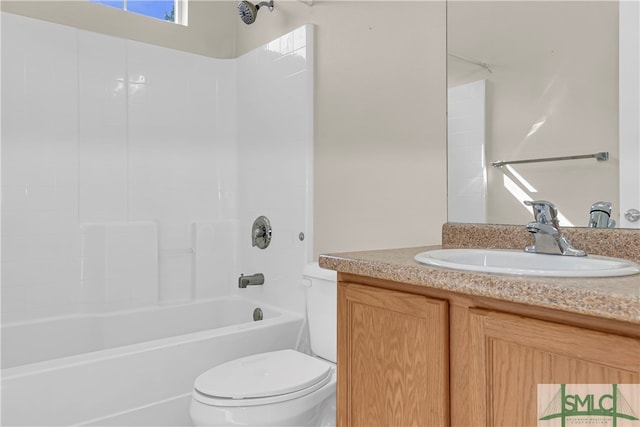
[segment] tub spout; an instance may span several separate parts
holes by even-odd
[[[246,288],[247,286],[260,285],[264,285],[264,275],[261,273],[246,276],[242,273],[238,279],[238,288]]]

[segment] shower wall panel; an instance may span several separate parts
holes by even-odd
[[[77,31],[68,27],[2,14],[1,36],[2,72],[2,320],[24,320],[35,317],[43,317],[76,311],[79,285],[80,245],[78,226],[78,52]]]
[[[2,12],[2,321],[8,322],[79,313],[133,308],[151,303],[171,303],[194,298],[194,247],[192,228],[193,221],[232,221],[236,220],[237,186],[235,134],[235,62],[214,59],[85,31]],[[118,248],[113,239],[101,247],[88,240],[86,226],[101,230],[117,230],[135,263],[113,263]],[[199,284],[205,295],[229,294],[232,284],[216,281],[217,271],[214,265],[208,282]],[[216,244],[234,253],[233,233],[218,233]],[[149,248],[156,247],[157,264],[147,260]],[[229,266],[219,266],[228,283]],[[139,233],[141,223],[155,225]],[[111,264],[99,256],[111,252]],[[210,262],[206,253],[198,258],[200,263]],[[144,268],[134,266],[138,255]],[[149,285],[155,279],[155,294]]]
[[[305,25],[235,60],[220,60],[85,31],[2,12],[2,322],[17,322],[56,316],[119,310],[241,293],[298,312],[305,312],[300,277],[303,265],[311,259],[312,238],[313,74],[313,26]],[[273,244],[264,252],[250,246],[250,225],[258,215],[266,215],[273,221]],[[264,272],[267,282],[259,289],[238,290],[236,280],[240,273],[250,274]]]
[[[301,284],[301,274],[305,263],[312,260],[312,236],[313,228],[312,213],[313,105],[313,44],[314,28],[310,25],[304,25],[237,59],[237,85],[238,121],[237,132],[239,163],[239,217],[238,240],[239,264],[242,272],[249,274],[259,272],[265,274],[265,285],[248,288],[240,291],[281,307],[304,313],[304,288]],[[263,214],[271,220],[273,236],[270,246],[263,250],[251,246],[251,227],[255,219]]]

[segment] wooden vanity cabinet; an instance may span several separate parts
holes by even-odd
[[[469,309],[469,378],[470,426],[536,426],[538,418],[537,395],[537,384],[640,384],[640,341],[633,338],[493,311]]]
[[[339,427],[356,426],[537,426],[537,384],[577,384],[590,383],[609,384],[640,383],[640,328],[634,325],[483,299],[381,280],[341,274],[338,292],[338,358],[337,419]]]
[[[448,424],[448,329],[447,302],[413,294],[369,287],[341,281],[338,290],[338,375],[337,398],[338,403],[337,420],[339,426],[385,427],[394,426],[444,426]]]

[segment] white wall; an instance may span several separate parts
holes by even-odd
[[[255,23],[249,26],[242,24],[236,28],[236,50],[246,52],[303,23],[312,23],[316,29],[316,42],[314,131],[314,256],[323,253],[440,244],[442,224],[447,221],[446,163],[446,1],[317,1],[310,7],[299,1],[279,1],[272,13],[260,13]]]
[[[239,273],[237,262],[238,237],[250,234],[244,215],[253,214],[254,199],[245,201],[241,192],[257,183],[266,186],[278,204],[296,190],[295,200],[303,200],[280,218],[281,211],[275,212],[274,255],[282,239],[291,237],[291,228],[308,231],[304,175],[310,165],[296,161],[309,154],[311,129],[311,91],[306,101],[290,103],[292,93],[286,90],[313,87],[303,76],[286,79],[292,69],[281,66],[296,55],[280,51],[279,58],[250,62],[219,60],[85,31],[2,12],[2,314],[4,322],[68,314],[129,308],[158,303],[165,304],[232,293]],[[264,75],[282,79],[279,87],[264,81],[271,114],[280,114],[287,105],[293,115],[278,117],[279,122],[238,146],[236,138],[236,108],[252,105],[254,97],[236,105],[237,96],[246,92],[236,90],[236,74],[240,89],[245,82],[259,82]],[[243,162],[260,164],[266,144],[273,144],[273,154],[291,153],[295,162],[273,163],[279,180],[268,185],[260,175],[250,184]],[[299,276],[307,253],[304,244],[296,263],[290,263],[286,277]],[[251,125],[255,117],[240,110],[240,126]],[[287,146],[278,146],[279,141],[288,144],[300,142],[303,150],[296,154]],[[291,118],[300,118],[299,126],[286,125]],[[281,248],[283,256],[292,255],[289,246]],[[294,187],[278,186],[282,183],[295,183]]]
[[[197,0],[188,2],[188,26],[164,22],[161,20],[84,0],[1,0],[0,10],[6,12],[34,18],[108,35],[217,58],[235,58],[235,30],[239,21],[236,8],[237,2],[224,0]]]
[[[620,170],[620,217],[617,226],[628,228],[640,228],[640,220],[632,221],[623,214],[632,209],[640,210],[640,146],[640,96],[640,2],[624,1],[620,3],[619,23],[620,27],[619,66],[619,94]]]

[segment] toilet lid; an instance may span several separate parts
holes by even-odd
[[[282,395],[299,391],[310,387],[329,378],[333,372],[329,364],[294,350],[282,350],[268,353],[262,353],[234,360],[217,366],[207,371],[196,379],[194,387],[198,392],[213,397],[227,399],[251,399]]]

